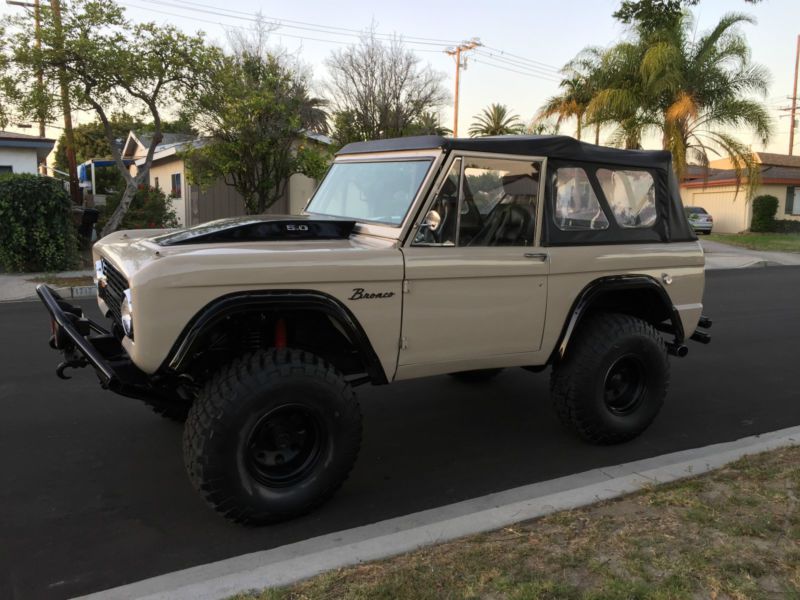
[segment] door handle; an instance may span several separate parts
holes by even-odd
[[[527,252],[523,254],[525,258],[536,260],[543,262],[548,259],[548,253],[539,253]]]

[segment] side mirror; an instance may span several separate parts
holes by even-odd
[[[439,213],[435,210],[430,210],[427,214],[423,223],[422,224],[423,227],[427,227],[428,231],[434,232],[438,229],[441,223],[441,217]]]

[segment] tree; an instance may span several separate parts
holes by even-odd
[[[174,27],[147,23],[133,23],[126,18],[123,9],[111,0],[75,0],[61,7],[62,28],[54,26],[53,13],[45,4],[41,6],[41,48],[36,48],[32,21],[25,17],[12,18],[13,32],[6,47],[15,70],[21,97],[30,97],[31,90],[35,90],[35,73],[41,68],[47,81],[54,81],[59,73],[64,73],[75,107],[94,111],[102,124],[113,158],[126,185],[121,201],[102,231],[102,236],[116,230],[128,209],[138,186],[147,182],[155,148],[161,140],[163,131],[162,110],[176,103],[180,104],[188,89],[192,87],[216,50],[206,46],[201,35],[189,36]],[[129,108],[148,114],[153,123],[152,144],[136,175],[131,175],[122,160],[120,149],[113,143],[117,136],[111,118],[114,112]]]
[[[683,13],[689,8],[698,4],[701,0],[623,0],[618,10],[612,14],[614,18],[627,25],[637,24],[649,32],[672,28],[678,23]],[[751,4],[757,4],[762,0],[744,0]]]
[[[469,135],[472,137],[497,135],[518,134],[524,130],[524,125],[520,120],[519,116],[515,114],[511,114],[507,106],[493,102],[489,107],[485,108],[478,114],[474,116],[474,120],[469,129]]]
[[[439,114],[432,111],[426,111],[420,115],[418,119],[413,122],[408,130],[407,135],[429,135],[446,136],[452,134],[452,130],[442,125]]]
[[[372,30],[364,34],[359,44],[334,52],[326,62],[329,78],[326,86],[332,101],[334,127],[333,136],[337,143],[342,145],[352,141],[406,136],[426,113],[434,110],[445,103],[449,96],[442,84],[444,76],[421,64],[419,58],[405,47],[400,37],[386,42],[378,40]]]
[[[618,125],[617,140],[624,140],[627,147],[638,146],[644,132],[660,133],[663,148],[672,152],[676,173],[681,178],[690,159],[707,166],[711,154],[724,154],[730,157],[739,177],[746,169],[751,186],[755,185],[758,173],[750,149],[729,133],[729,129],[743,128],[752,131],[766,144],[771,132],[771,121],[763,104],[749,98],[753,94],[766,95],[769,77],[765,68],[751,62],[749,47],[737,25],[754,22],[752,18],[738,14],[725,15],[712,30],[697,37],[691,15],[684,12],[672,26],[654,31],[634,25],[633,38],[610,49],[603,57],[604,88],[597,91],[586,111],[590,119]]]
[[[253,54],[246,50],[238,55],[219,55],[188,103],[200,129],[207,137],[202,145],[192,147],[187,153],[190,180],[205,186],[221,178],[241,194],[249,214],[262,213],[285,195],[290,176],[297,172],[319,179],[328,164],[326,158],[313,142],[308,141],[307,134],[319,129],[326,121],[322,101],[310,96],[306,81],[273,54]]]

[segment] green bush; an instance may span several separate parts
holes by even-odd
[[[772,224],[772,228],[770,231],[778,233],[800,233],[800,221],[795,220],[783,219],[776,219]]]
[[[170,199],[159,189],[148,186],[140,186],[135,195],[118,229],[174,228],[178,226],[178,220]],[[100,213],[97,228],[99,232],[119,205],[124,190],[108,196],[105,207],[98,207]]]
[[[750,231],[754,232],[767,232],[772,231],[779,202],[775,196],[769,195],[761,195],[753,199],[753,214]]]
[[[77,237],[71,218],[72,204],[61,182],[51,178],[28,174],[10,174],[0,177],[0,264],[6,271],[55,271],[74,268],[78,260]]]

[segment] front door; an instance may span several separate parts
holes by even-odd
[[[546,308],[548,263],[546,251],[534,245],[539,208],[541,161],[527,159],[493,158],[463,156],[454,159],[445,178],[441,182],[424,221],[404,249],[406,271],[401,348],[398,364],[398,378],[475,368],[479,366],[525,364],[540,349]]]

